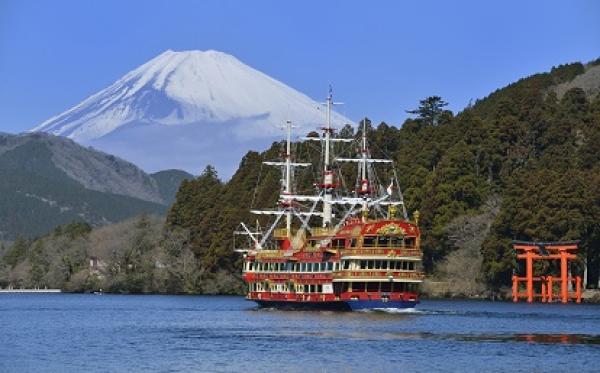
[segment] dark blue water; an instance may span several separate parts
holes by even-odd
[[[464,371],[481,372],[524,371],[529,372],[600,371],[600,306],[584,305],[536,305],[465,301],[424,301],[414,313],[352,313],[257,310],[241,297],[143,296],[40,294],[0,294],[0,372],[134,372],[157,371],[242,372],[401,372]]]

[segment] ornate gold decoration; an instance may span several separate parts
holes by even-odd
[[[396,214],[397,210],[397,207],[395,205],[392,205],[388,206],[388,219],[395,219]]]
[[[420,213],[417,209],[413,214],[413,218],[416,226],[417,225],[418,227],[419,221]]]
[[[404,229],[400,226],[396,224],[392,223],[383,226],[377,230],[377,234],[384,235],[399,235],[404,236],[406,233]]]

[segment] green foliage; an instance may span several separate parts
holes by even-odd
[[[9,248],[4,255],[2,259],[5,264],[13,267],[27,256],[27,252],[29,247],[29,243],[23,238],[20,235],[13,243]]]
[[[94,229],[82,222],[73,222],[57,228],[50,234],[29,242],[19,238],[10,246],[0,262],[0,286],[14,286],[60,288],[66,291],[78,292],[103,290],[118,293],[179,293],[192,294],[205,293],[236,294],[241,292],[241,281],[239,273],[234,274],[224,269],[210,273],[203,268],[202,264],[190,248],[188,230],[164,231],[164,219],[153,216],[144,215],[116,224]]]
[[[376,157],[394,158],[409,211],[421,210],[425,270],[431,273],[455,248],[449,227],[460,217],[477,216],[492,220],[478,223],[486,227],[487,237],[477,239],[483,255],[481,269],[489,287],[498,288],[509,283],[514,261],[510,243],[512,239],[581,239],[588,262],[600,261],[600,240],[598,224],[600,197],[596,191],[600,172],[600,97],[590,101],[580,89],[569,90],[559,102],[551,89],[553,85],[569,81],[584,71],[582,64],[560,65],[548,73],[533,75],[497,91],[455,116],[444,109],[447,104],[441,97],[433,96],[421,100],[418,108],[409,112],[417,115],[417,119],[408,119],[400,129],[383,123],[375,128],[365,117],[372,154]],[[194,251],[212,274],[219,269],[239,270],[239,258],[231,250],[231,233],[241,221],[253,221],[246,211],[252,206],[272,207],[278,194],[280,174],[271,170],[265,172],[259,162],[276,158],[282,145],[278,143],[262,154],[251,152],[244,158],[236,175],[227,183],[221,183],[213,176],[204,176],[183,184],[167,220],[168,229],[184,228],[192,230]],[[316,161],[318,149],[305,148],[298,143],[296,153],[300,159]],[[492,198],[503,201],[497,214],[482,214],[483,205]],[[342,183],[351,189],[353,185],[352,166],[341,165]],[[354,129],[346,127],[341,132],[350,137]],[[297,179],[314,174],[318,170],[311,170]],[[310,192],[310,182],[302,186],[306,192]],[[356,135],[363,131],[361,122]],[[254,190],[260,175],[259,189]]]
[[[407,113],[417,115],[419,120],[423,122],[428,125],[433,126],[438,124],[445,113],[444,109],[448,104],[439,96],[430,96],[419,101],[419,108],[412,110],[408,110]]]
[[[185,180],[189,180],[193,179],[193,175],[181,170],[164,170],[151,174],[152,178],[157,182],[160,194],[163,199],[167,205],[172,205],[175,201],[175,197],[178,189],[181,183]]]

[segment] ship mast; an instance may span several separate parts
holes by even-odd
[[[361,183],[360,188],[363,195],[362,210],[361,208],[363,220],[365,220],[368,214],[369,209],[366,197],[370,190],[369,180],[367,178],[367,164],[368,154],[366,132],[367,127],[366,126],[367,119],[366,118],[363,120],[362,139],[361,163],[359,163],[359,168],[361,168]]]
[[[332,143],[331,135],[333,131],[331,124],[332,105],[339,105],[343,103],[337,103],[333,101],[332,89],[330,86],[328,98],[325,104],[327,108],[326,123],[326,127],[323,128],[324,132],[325,147],[324,152],[324,159],[323,180],[322,187],[324,191],[323,198],[322,225],[323,227],[327,227],[331,225],[333,216],[332,211],[332,201],[334,185],[334,174],[330,164],[331,143]]]
[[[392,200],[394,180],[398,181],[394,169],[394,178],[384,194],[378,192],[379,189],[373,187],[372,182],[376,182],[376,178],[374,172],[373,164],[393,164],[393,161],[389,159],[376,159],[372,158],[368,147],[367,134],[367,119],[365,118],[362,124],[362,129],[360,148],[360,155],[356,158],[335,158],[335,162],[353,162],[358,164],[357,173],[356,198],[342,198],[348,203],[354,203],[360,206],[363,223],[367,221],[371,206],[380,209],[380,206],[393,206],[402,205],[405,220],[406,214],[401,193],[399,187],[396,188],[400,200]],[[370,181],[369,177],[374,178]]]
[[[292,121],[286,121],[287,135],[286,153],[285,158],[286,159],[285,166],[285,188],[283,194],[288,196],[292,194],[291,185],[291,167],[292,169],[291,160],[291,141]],[[291,225],[292,215],[291,206],[287,206],[286,211],[286,228],[287,236],[291,238]]]

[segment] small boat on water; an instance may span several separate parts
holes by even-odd
[[[247,299],[255,302],[261,307],[296,309],[360,310],[414,308],[418,302],[419,287],[423,279],[421,268],[420,231],[418,225],[418,211],[414,213],[412,222],[408,218],[393,161],[386,159],[373,159],[369,148],[366,120],[357,139],[336,137],[331,122],[331,111],[334,104],[331,91],[326,101],[327,111],[326,125],[322,129],[322,135],[303,139],[321,143],[320,175],[313,195],[299,195],[294,170],[301,167],[311,167],[312,163],[297,162],[291,151],[292,123],[287,121],[286,150],[281,159],[263,163],[282,169],[281,190],[276,210],[252,210],[253,214],[271,216],[270,226],[263,231],[258,221],[253,229],[243,222],[236,234],[245,237],[243,246],[235,248],[243,254],[243,278],[247,286]],[[356,164],[356,182],[352,189],[344,188],[344,178],[341,174],[341,165],[348,162]],[[353,159],[335,156],[340,144],[346,144],[346,150],[354,144],[359,152]]]

